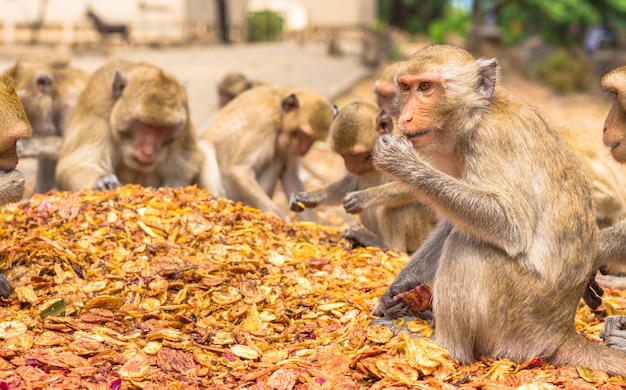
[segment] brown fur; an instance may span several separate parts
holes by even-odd
[[[70,113],[86,84],[89,77],[88,73],[80,69],[72,67],[68,61],[34,62],[19,60],[7,72],[14,80],[16,90],[24,106],[25,111],[32,126],[35,139],[25,146],[33,150],[38,149],[32,144],[38,142],[59,144],[51,136],[61,137]],[[38,166],[35,192],[44,193],[50,190],[54,185],[54,177],[57,161],[56,156],[38,156]],[[20,156],[28,155],[28,151],[20,150]]]
[[[0,205],[21,201],[24,191],[24,179],[21,172],[16,169],[18,162],[17,148],[16,144],[21,139],[32,136],[32,129],[22,105],[15,91],[13,81],[10,75],[5,72],[0,77],[0,104],[2,108],[0,111]],[[0,275],[0,296],[7,297],[13,289],[3,275]]]
[[[107,63],[97,70],[91,77],[68,121],[56,175],[58,187],[62,190],[75,190],[86,188],[106,189],[129,183],[158,187],[163,186],[178,187],[192,184],[197,176],[203,157],[196,138],[194,128],[189,118],[187,95],[181,83],[171,74],[151,64],[119,60]],[[164,129],[163,139],[154,139],[154,144],[140,141],[140,122],[150,127]]]
[[[359,214],[362,227],[349,227],[342,235],[357,245],[387,248],[402,252],[414,252],[434,227],[434,215],[422,205],[403,187],[391,181],[389,177],[375,170],[371,160],[371,154],[378,136],[377,123],[378,109],[370,104],[354,101],[341,110],[331,125],[330,137],[333,150],[343,157],[347,171],[343,178],[328,186],[314,191],[292,193],[290,200],[290,209],[299,212],[304,210],[303,205],[308,208],[314,208],[320,205],[335,205],[343,203],[346,212]]]
[[[238,72],[233,72],[225,75],[218,84],[217,88],[220,108],[224,106],[240,94],[252,88],[263,85],[263,82],[250,80],[242,73]]]
[[[212,164],[208,161],[211,157],[209,153],[203,168],[200,185],[226,197],[281,216],[285,215],[271,199],[279,179],[286,194],[303,191],[303,185],[298,176],[299,158],[306,154],[314,142],[325,139],[333,116],[333,110],[329,100],[314,90],[305,88],[299,89],[274,84],[254,88],[243,93],[222,109],[204,135],[203,140],[204,149],[213,151],[216,161]],[[220,178],[213,175],[210,168],[217,163]],[[311,212],[304,217],[311,220],[314,216]]]
[[[398,125],[405,139],[386,135],[380,138],[374,152],[374,164],[412,189],[418,198],[429,204],[444,221],[419,249],[381,298],[375,314],[394,318],[408,313],[407,304],[393,296],[426,282],[433,287],[433,310],[436,326],[434,338],[462,363],[471,363],[481,355],[521,362],[537,356],[552,363],[580,366],[626,376],[626,353],[597,344],[580,335],[573,324],[577,306],[594,272],[597,232],[591,185],[578,158],[569,149],[560,135],[535,108],[519,100],[497,85],[497,65],[495,60],[476,60],[464,50],[450,46],[431,46],[415,53],[398,72],[397,80],[400,93]],[[428,156],[430,164],[423,161],[421,156]]]

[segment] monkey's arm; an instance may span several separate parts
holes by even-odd
[[[605,271],[611,272],[611,269],[626,265],[626,221],[621,221],[611,226],[600,230],[598,236],[598,248],[596,258],[596,262],[597,266]]]
[[[18,150],[18,156],[21,158],[35,158],[58,159],[62,143],[62,137],[58,136],[44,136],[42,137],[33,137],[17,144]]]
[[[340,180],[325,187],[309,192],[295,192],[291,193],[289,206],[292,211],[300,212],[304,210],[304,208],[314,208],[320,205],[336,205],[340,204],[345,194],[357,188],[358,177],[347,172]]]
[[[373,159],[375,167],[396,178],[410,187],[420,200],[425,201],[447,220],[473,235],[504,250],[511,258],[525,252],[530,245],[528,238],[532,234],[524,234],[523,218],[516,218],[516,209],[509,199],[499,196],[496,191],[482,189],[441,172],[421,160],[414,150],[413,145],[406,139],[386,134],[380,136],[375,147]]]
[[[420,247],[413,255],[409,261],[399,273],[396,278],[380,298],[378,306],[374,309],[373,314],[377,316],[386,316],[392,318],[396,318],[406,315],[410,315],[409,306],[402,300],[395,299],[396,295],[402,292],[408,291],[416,287],[421,284],[428,284],[432,285],[438,265],[442,250],[443,245],[451,230],[452,226],[449,222],[437,227]]]
[[[280,177],[282,187],[286,195],[288,196],[295,193],[304,191],[304,186],[299,176],[299,159],[289,155],[286,157],[285,166]],[[314,221],[316,218],[315,213],[309,209],[303,209],[298,219],[309,221]]]
[[[350,192],[346,194],[343,200],[344,209],[351,214],[357,214],[362,212],[363,210],[383,205],[388,206],[399,206],[418,201],[415,195],[405,186],[395,181],[393,181],[382,185],[368,188],[363,190]]]
[[[231,196],[253,207],[255,207],[265,212],[270,212],[284,218],[284,214],[280,209],[267,194],[255,179],[254,170],[246,164],[233,165],[229,168],[222,171],[222,178],[230,198]]]

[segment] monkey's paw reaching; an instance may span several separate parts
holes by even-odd
[[[115,174],[106,174],[99,177],[94,184],[94,189],[99,190],[109,190],[117,188],[121,186],[120,182]]]
[[[416,160],[416,154],[412,145],[406,138],[399,138],[389,134],[384,134],[379,137],[375,146],[373,156],[373,163],[379,170],[396,176],[403,171],[406,171],[407,164],[411,164],[410,162]]]
[[[343,200],[343,206],[346,212],[350,214],[357,214],[361,213],[365,209],[370,206],[361,198],[362,191],[354,191],[346,194]]]
[[[318,203],[312,199],[309,193],[305,192],[300,192],[296,193],[292,193],[290,197],[289,204],[290,211],[301,212],[306,208],[313,208],[317,207]]]
[[[599,336],[605,341],[607,346],[614,348],[619,350],[626,351],[626,316],[620,315],[622,316],[610,316],[606,318],[605,324]]]

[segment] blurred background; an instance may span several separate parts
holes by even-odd
[[[154,48],[271,42],[292,42],[302,45],[313,43],[326,44],[330,56],[357,52],[364,66],[377,67],[386,61],[404,58],[425,41],[435,43],[453,43],[464,47],[478,55],[512,57],[511,65],[531,77],[544,80],[561,92],[585,89],[593,80],[591,74],[601,74],[625,62],[623,51],[626,47],[626,0],[566,0],[554,1],[532,0],[4,0],[0,0],[0,44],[5,46],[5,55],[16,57],[12,49],[26,45],[52,48],[66,54],[104,53],[109,55],[128,49],[128,45]],[[128,34],[104,34],[98,30],[94,18],[109,26],[125,26]]]

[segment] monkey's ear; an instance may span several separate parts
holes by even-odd
[[[482,97],[487,98],[491,97],[494,91],[496,82],[497,74],[497,61],[494,57],[493,59],[487,60],[482,59],[477,61],[479,68],[479,75],[480,79],[478,87],[478,92]]]
[[[119,99],[121,96],[123,91],[127,84],[127,79],[125,75],[121,72],[119,70],[115,70],[114,78],[112,86],[112,95],[114,99]]]
[[[383,109],[381,109],[378,114],[376,120],[376,125],[377,131],[380,135],[387,134],[391,134],[393,130],[393,122],[391,118],[387,112]]]
[[[52,76],[48,73],[37,73],[34,78],[35,86],[36,90],[39,92],[47,95],[50,94],[53,82]]]
[[[332,105],[333,115],[333,119],[336,118],[336,117],[339,113],[339,109],[336,104],[334,104]]]
[[[282,104],[282,108],[284,112],[290,112],[295,110],[299,108],[299,102],[296,96],[292,93],[287,97],[283,99]]]

